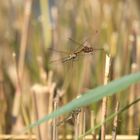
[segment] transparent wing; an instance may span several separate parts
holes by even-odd
[[[47,48],[48,51],[59,53],[68,54],[70,53],[65,51],[55,49],[53,48]]]
[[[81,47],[82,45],[84,48],[85,41],[86,43],[88,39],[84,40],[83,43],[81,43],[71,38],[69,38],[69,40],[78,45],[80,46],[78,48],[73,51],[75,51],[79,50]]]

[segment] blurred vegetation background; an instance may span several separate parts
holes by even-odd
[[[61,106],[80,95],[87,90],[98,86],[103,85],[105,61],[105,51],[99,51],[91,55],[80,56],[75,62],[62,63],[60,60],[69,54],[59,53],[52,49],[62,51],[71,52],[79,47],[68,39],[71,38],[81,43],[86,39],[87,39],[92,46],[96,48],[103,48],[112,56],[111,81],[124,75],[138,71],[140,67],[140,0],[67,0],[2,0],[0,6],[0,113],[0,133],[4,134],[9,133],[15,133],[20,130],[25,126],[51,112],[55,109],[54,104],[54,98],[60,97],[59,106]],[[118,134],[138,134],[140,118],[140,106],[136,106],[120,116]],[[118,94],[118,96],[109,97],[107,113],[114,112],[115,104],[118,100],[122,106],[132,101],[139,96],[140,85],[138,84],[124,91],[126,94]],[[101,108],[100,103],[89,106],[88,111],[94,110],[97,123],[101,118]],[[108,133],[110,133],[112,128],[111,121],[107,128]],[[87,122],[87,129],[90,125],[90,122]],[[68,126],[64,126],[63,131],[65,127],[70,131]],[[55,62],[51,61],[59,60]],[[52,48],[51,50],[47,48]]]

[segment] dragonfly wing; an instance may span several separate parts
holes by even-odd
[[[63,58],[54,60],[49,61],[49,63],[62,62],[63,63],[69,60],[67,60],[67,57],[66,57]]]
[[[82,46],[83,44],[71,38],[69,38],[69,40],[78,45]]]
[[[79,46],[79,47],[74,50],[75,53],[76,51],[80,50],[81,46],[85,47],[84,46],[83,43],[81,43],[71,38],[68,39]]]
[[[48,48],[47,50],[49,51],[58,53],[69,54],[68,52],[59,50],[52,48]]]
[[[104,48],[93,48],[93,51],[104,50]]]
[[[68,56],[60,59],[50,61],[50,63],[58,62],[59,61],[63,63],[65,63],[69,61],[73,60],[77,57],[74,55],[73,56],[71,55]]]

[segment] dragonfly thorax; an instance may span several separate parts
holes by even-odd
[[[88,53],[93,52],[93,48],[91,47],[85,46],[82,51],[85,53]]]

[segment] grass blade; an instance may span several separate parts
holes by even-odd
[[[53,119],[63,114],[71,111],[76,108],[88,105],[92,103],[94,103],[102,99],[103,97],[108,96],[113,96],[111,95],[116,94],[120,91],[125,89],[132,84],[136,83],[136,82],[140,81],[140,72],[132,74],[123,77],[117,80],[115,80],[106,85],[97,87],[97,88],[87,91],[87,92],[78,98],[77,98],[73,100],[69,103],[53,112],[43,118],[39,120],[38,120],[25,128],[22,132],[21,130],[22,133],[28,131],[28,130],[33,128],[51,119]]]

